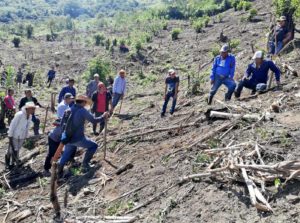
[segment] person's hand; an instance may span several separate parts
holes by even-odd
[[[211,80],[210,83],[212,85],[214,85],[215,81],[213,80]]]
[[[102,118],[108,119],[110,117],[110,113],[109,112],[105,112],[102,116],[104,117]]]

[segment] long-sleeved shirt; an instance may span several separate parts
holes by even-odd
[[[102,117],[95,118],[90,112],[83,107],[79,105],[76,104],[71,107],[71,112],[75,115],[72,117],[73,125],[75,131],[70,142],[70,143],[74,143],[79,141],[85,137],[84,134],[84,129],[85,122],[86,120],[92,123],[93,124],[104,122],[104,118]]]
[[[49,79],[54,79],[56,75],[56,71],[52,70],[49,70],[47,75]]]
[[[126,92],[126,79],[121,77],[121,76],[118,75],[115,79],[114,81],[113,88],[113,93],[121,94],[125,94]]]
[[[76,89],[74,87],[66,86],[64,87],[63,87],[59,95],[58,99],[58,103],[59,103],[63,100],[64,96],[66,93],[71,93],[75,98],[76,96]]]
[[[31,114],[27,119],[26,109],[23,106],[22,110],[16,113],[9,127],[8,133],[8,137],[12,137],[16,139],[25,139],[28,137],[28,133],[30,126],[32,118]]]
[[[97,91],[98,86],[99,82],[99,81],[92,80],[92,82],[91,80],[87,86],[86,93],[86,95],[90,98],[91,98],[94,92]]]
[[[35,97],[32,97],[30,98],[25,97],[21,99],[19,106],[19,110],[21,110],[22,107],[28,102],[33,102],[36,106],[43,107],[38,101]]]
[[[273,62],[274,61],[270,61],[264,60],[260,67],[258,69],[255,62],[248,65],[245,76],[248,78],[251,77],[250,80],[251,81],[257,83],[264,83],[266,84],[268,80],[268,74],[269,70],[273,71],[275,73],[276,81],[280,81],[280,77],[281,73],[279,69]]]
[[[57,109],[57,115],[59,119],[60,117],[60,119],[64,116],[64,112],[69,108],[69,105],[65,103],[64,99],[58,106]]]
[[[229,54],[224,60],[220,55],[215,58],[214,61],[210,77],[211,80],[215,80],[215,78],[218,74],[218,76],[223,76],[223,78],[229,78],[233,79],[234,78],[236,63],[235,58],[233,55]]]

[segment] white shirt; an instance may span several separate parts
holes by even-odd
[[[57,110],[57,114],[58,118],[62,119],[61,118],[63,117],[64,113],[69,107],[69,105],[65,104],[65,101],[64,100],[58,105]]]
[[[27,117],[26,110],[24,106],[22,109],[22,110],[16,113],[9,127],[8,133],[8,137],[12,137],[16,139],[26,139],[28,136],[28,134],[32,118],[31,114],[28,119]]]

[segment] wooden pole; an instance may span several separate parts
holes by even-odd
[[[108,122],[106,117],[105,122],[104,137],[104,161],[106,159],[106,155],[107,143],[107,122]]]
[[[48,116],[49,106],[47,106],[46,111],[46,113],[44,123],[43,130],[43,134],[45,134],[45,130]]]

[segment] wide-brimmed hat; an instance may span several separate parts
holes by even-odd
[[[91,105],[93,102],[92,101],[88,96],[84,95],[78,95],[77,97],[76,95],[75,101],[83,101],[87,102],[87,105]]]
[[[286,16],[282,16],[277,19],[278,23],[280,21],[286,21],[286,19],[287,21]]]
[[[27,102],[24,107],[25,109],[30,108],[34,108],[35,109],[38,107],[33,103],[35,102]]]

